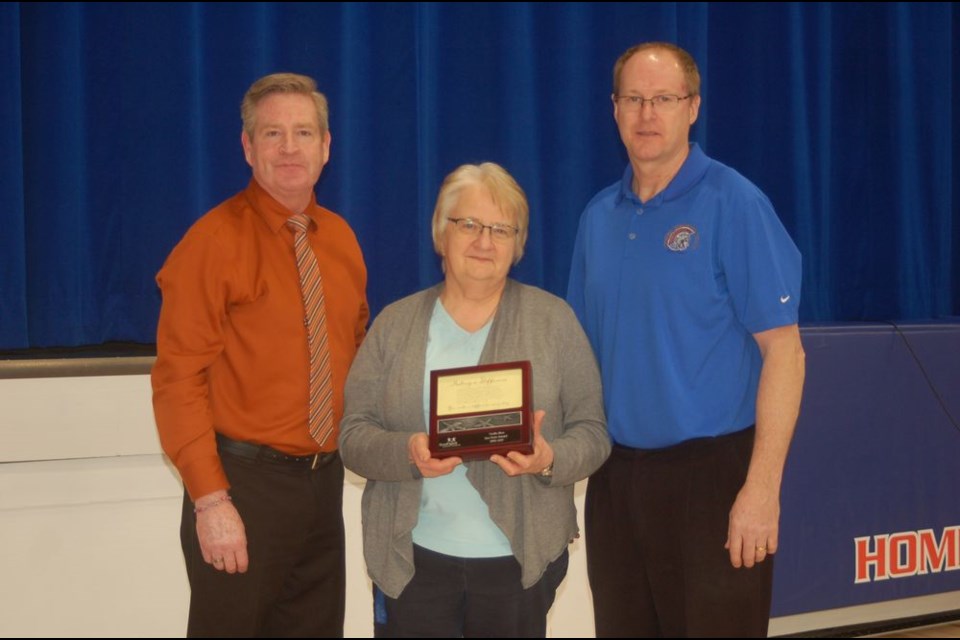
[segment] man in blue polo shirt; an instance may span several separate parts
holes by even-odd
[[[594,196],[581,216],[570,275],[568,299],[585,328],[600,363],[609,430],[615,447],[608,461],[589,481],[586,503],[586,547],[598,637],[766,637],[772,586],[772,554],[777,550],[780,484],[785,460],[798,414],[804,378],[804,355],[797,326],[801,276],[801,256],[763,193],[737,172],[713,160],[687,138],[701,106],[699,72],[690,54],[671,44],[646,43],[627,50],[614,65],[613,113],[630,160],[622,179]]]

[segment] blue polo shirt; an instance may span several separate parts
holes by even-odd
[[[666,189],[644,203],[632,191],[633,172],[629,164],[621,180],[595,195],[583,212],[574,249],[567,297],[590,339],[600,365],[610,435],[616,443],[635,448],[662,448],[695,438],[717,436],[741,430],[755,423],[755,402],[762,360],[752,333],[798,323],[802,257],[777,217],[768,198],[753,184],[728,166],[710,159],[694,143],[684,164]]]

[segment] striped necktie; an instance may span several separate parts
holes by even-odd
[[[290,217],[286,225],[293,231],[296,259],[298,268],[305,313],[304,321],[307,331],[310,364],[308,425],[311,435],[322,447],[333,432],[334,426],[330,358],[326,322],[323,287],[315,254],[311,248],[306,234],[311,220],[306,214],[302,213]]]

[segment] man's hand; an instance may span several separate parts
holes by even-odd
[[[750,569],[755,564],[763,561],[771,554],[776,552],[778,544],[778,526],[780,510],[778,492],[752,488],[746,485],[740,491],[730,512],[728,530],[728,536],[725,547],[729,552],[731,563],[735,568],[745,567]]]
[[[786,457],[798,416],[805,373],[805,357],[797,325],[788,325],[753,334],[761,353],[763,360],[757,396],[757,414],[755,440],[746,479],[730,511],[726,547],[733,566],[749,568],[777,551],[780,508],[780,490]]]
[[[203,496],[195,501],[197,535],[204,560],[218,570],[224,570],[228,573],[246,573],[249,564],[245,528],[238,512],[224,489]]]

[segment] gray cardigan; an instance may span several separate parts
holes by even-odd
[[[479,362],[532,361],[534,409],[546,410],[541,432],[555,452],[553,478],[526,475],[511,478],[487,459],[467,462],[467,476],[489,508],[490,516],[505,534],[522,569],[522,583],[526,589],[537,582],[550,562],[560,556],[577,531],[573,484],[598,469],[610,453],[610,442],[606,432],[598,368],[588,341],[576,317],[564,301],[544,291],[508,279]],[[422,484],[418,471],[408,458],[408,441],[412,432],[424,432],[423,393],[426,342],[430,320],[442,284],[392,303],[376,318],[352,365],[345,387],[345,411],[338,445],[345,466],[367,479],[362,501],[364,555],[371,580],[387,595],[396,599],[414,574],[412,531],[418,521]]]

